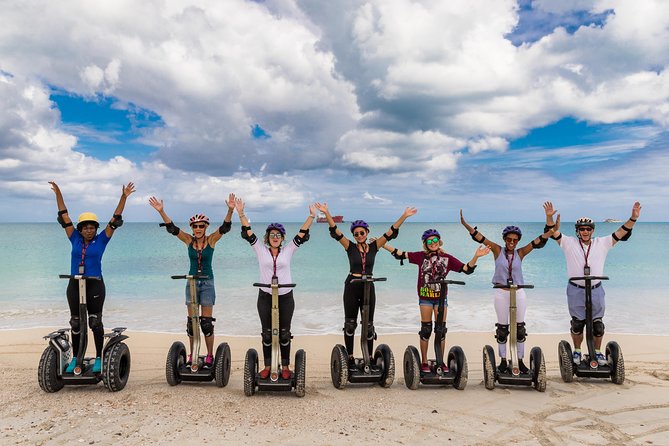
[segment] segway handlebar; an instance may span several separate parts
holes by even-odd
[[[279,288],[291,288],[296,286],[296,284],[294,283],[290,283],[286,284],[277,284],[276,286]],[[258,283],[253,283],[254,288],[255,287],[259,287],[270,288],[274,285],[270,284]]]
[[[581,280],[609,280],[609,276],[595,276],[585,275],[587,276],[571,277],[569,279],[570,281]]]
[[[59,278],[66,279],[78,279],[97,280],[102,280],[102,277],[98,276],[75,275],[60,274],[59,273]]]
[[[519,285],[513,284],[495,284],[494,283],[493,288],[508,289],[512,288],[519,289],[533,289],[535,285],[527,284],[523,284]]]
[[[356,277],[351,280],[350,283],[363,282],[370,282],[385,281],[388,279],[384,277],[375,277],[364,275],[361,277]]]
[[[463,281],[453,280],[441,280],[439,281],[430,281],[426,283],[431,284],[443,284],[441,283],[448,285],[452,284],[457,285],[465,285],[467,284]]]
[[[195,274],[197,275],[172,275],[171,278],[174,279],[186,279],[205,280],[210,278],[206,275],[199,275]]]

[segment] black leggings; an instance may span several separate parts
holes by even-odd
[[[271,365],[271,340],[272,318],[272,295],[259,289],[257,304],[257,308],[261,323],[263,333],[263,348],[264,364],[266,367]],[[280,331],[287,331],[290,337],[291,323],[295,307],[293,292],[291,291],[287,293],[279,296],[279,327]],[[290,363],[290,339],[288,339],[287,345],[280,345],[281,361],[282,366],[288,366]]]
[[[349,275],[345,282],[343,298],[345,319],[352,319],[357,320],[359,311],[362,318],[362,309],[364,302],[364,282],[351,283],[350,281],[356,277]],[[374,284],[370,283],[369,308],[369,323],[373,325],[376,298]],[[349,355],[353,355],[354,341],[353,336],[348,336],[344,333],[345,346]],[[373,353],[373,339],[368,341],[368,346],[370,357]]]
[[[106,293],[106,289],[103,280],[86,280],[86,291],[87,309],[90,321],[90,315],[95,315],[100,319],[100,324],[96,329],[92,329],[94,337],[96,352],[96,357],[100,357],[102,353],[104,338],[104,329],[102,325],[102,312]],[[72,319],[79,319],[79,287],[78,280],[70,278],[66,293]],[[80,334],[73,334],[72,334],[73,355],[76,356],[79,350]]]

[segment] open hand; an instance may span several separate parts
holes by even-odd
[[[122,195],[127,198],[130,195],[135,192],[135,190],[134,183],[130,182],[125,186],[122,186]]]
[[[153,196],[149,198],[149,203],[155,210],[159,212],[159,213],[163,211],[164,207],[163,200],[159,200],[155,197]]]
[[[230,193],[228,199],[226,200],[226,204],[230,210],[234,210],[236,206],[235,198],[235,194],[234,193]]]
[[[558,210],[554,210],[552,202],[548,201],[545,201],[543,205],[544,210],[547,217],[553,217],[557,211]]]

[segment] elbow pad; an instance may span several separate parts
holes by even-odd
[[[117,228],[122,226],[124,222],[121,214],[114,214],[112,220],[110,220],[109,225],[113,230],[116,230]]]
[[[544,228],[544,233],[548,232],[548,231],[554,227],[555,227],[555,224],[554,224],[550,226],[549,225],[545,225]]]
[[[483,236],[482,235],[482,239],[478,240],[476,236],[480,234],[479,233],[476,226],[475,228],[474,226],[474,232],[470,234],[470,236],[472,239],[474,241],[478,243],[482,243],[485,241],[485,237]]]
[[[68,213],[67,209],[59,211],[58,212],[57,220],[61,227],[64,228],[64,229],[70,226],[74,226],[72,222],[66,223],[62,217],[63,214],[67,214]]]
[[[625,231],[625,235],[621,236],[623,237],[618,238],[615,232],[612,234],[612,238],[616,241],[626,241],[630,238],[632,233],[632,229],[628,228],[627,227],[623,225],[621,228]]]
[[[252,228],[249,226],[242,226],[241,229],[241,237],[252,245],[257,241],[257,236],[254,234],[250,235],[246,232]]]
[[[296,245],[296,246],[300,246],[308,241],[310,237],[309,233],[309,229],[305,229],[307,230],[301,231],[295,236],[293,240]],[[300,236],[300,233],[304,234],[302,235],[304,236]]]
[[[231,221],[229,222],[224,221],[220,227],[218,228],[218,232],[222,235],[230,231],[232,226]]]
[[[402,256],[398,254],[398,250],[396,247],[391,253],[391,254],[395,259],[399,260],[401,265],[403,265],[403,260],[407,258],[406,253],[407,252],[403,252]]]
[[[467,268],[467,270],[464,269],[464,265],[460,272],[464,273],[464,274],[468,275],[472,274],[477,267],[476,263],[473,267],[468,264],[466,264]]]
[[[390,241],[394,239],[398,236],[399,230],[398,228],[395,228],[392,224],[390,228],[391,234],[389,237],[385,232],[383,235],[386,239],[388,241]]]
[[[544,247],[545,247],[546,243],[547,243],[548,239],[544,239],[544,238],[540,236],[539,239],[541,241],[537,242],[536,239],[532,241],[532,247],[535,249],[540,249]]]
[[[341,240],[343,238],[343,234],[341,234],[337,235],[337,226],[335,225],[336,226],[329,227],[330,236],[337,241]]]
[[[167,232],[175,236],[176,236],[180,233],[180,229],[171,221],[168,223],[162,223],[158,226],[163,227],[165,227]]]

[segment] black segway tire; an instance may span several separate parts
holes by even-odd
[[[458,390],[464,390],[468,381],[468,367],[466,357],[461,347],[457,346],[453,346],[449,351],[447,358],[447,363],[450,370],[455,376],[452,386]]]
[[[251,396],[255,393],[257,385],[258,361],[258,357],[257,353],[255,349],[249,349],[246,354],[244,368],[244,392],[246,396]]]
[[[184,344],[181,342],[177,341],[173,343],[168,352],[165,369],[166,373],[166,380],[170,386],[176,386],[182,382],[179,370],[186,362],[186,350]]]
[[[533,384],[535,389],[540,392],[544,392],[546,388],[546,373],[545,362],[543,354],[539,347],[533,347],[530,352],[530,369],[532,374],[533,380]]]
[[[487,390],[492,390],[495,388],[496,372],[496,366],[495,355],[494,351],[492,347],[487,344],[483,349],[483,364],[484,384]]]
[[[102,369],[102,379],[105,386],[109,391],[114,392],[122,390],[126,385],[130,374],[131,360],[130,351],[127,345],[123,342],[117,342],[107,349],[104,354]]]
[[[348,381],[348,353],[345,347],[338,343],[332,350],[330,363],[331,369],[331,375],[333,386],[338,389],[344,389]]]
[[[49,345],[43,352],[40,359],[38,369],[38,380],[40,388],[47,393],[56,393],[64,387],[64,383],[62,379],[58,374],[59,362],[59,353],[53,346]]]
[[[416,390],[420,381],[420,362],[418,350],[413,346],[408,346],[405,350],[403,359],[404,379],[406,387],[412,390]]]
[[[394,356],[389,346],[385,344],[380,344],[375,351],[374,358],[377,365],[381,367],[383,371],[382,376],[379,382],[379,386],[386,388],[390,387],[394,381],[395,367]]]
[[[625,379],[625,369],[622,351],[616,341],[607,342],[606,351],[606,355],[611,369],[611,373],[610,377],[612,382],[619,385],[623,384]]]
[[[302,348],[296,352],[295,357],[295,393],[297,397],[304,397],[305,393],[306,385],[306,353]]]
[[[230,375],[231,361],[231,354],[229,346],[227,343],[223,342],[218,347],[215,356],[214,364],[215,380],[217,387],[225,387],[228,383]]]
[[[573,381],[574,371],[574,362],[573,364],[571,345],[566,340],[561,340],[558,347],[559,362],[560,372],[562,378],[564,382],[569,383]]]

